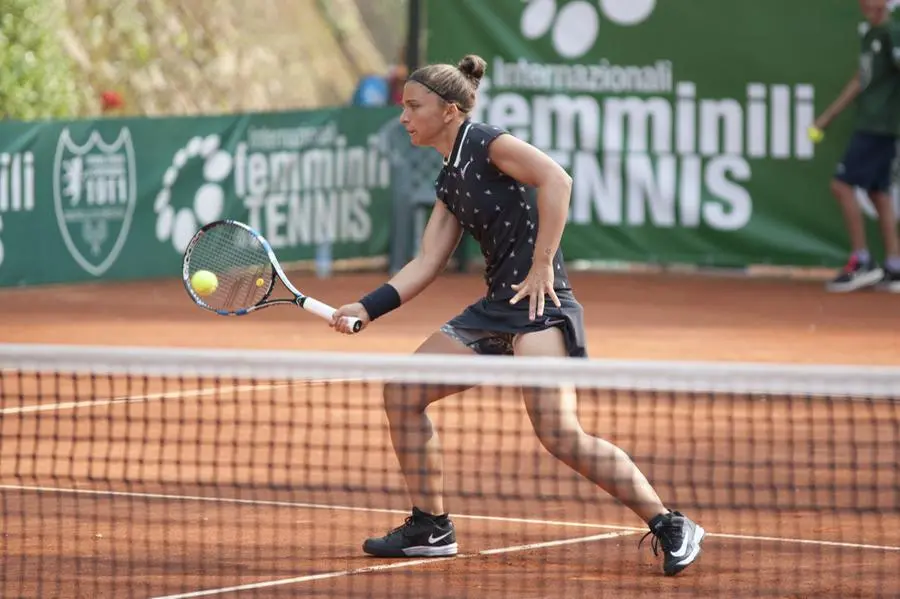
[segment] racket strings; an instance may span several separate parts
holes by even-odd
[[[274,276],[268,254],[260,241],[251,233],[241,227],[224,222],[207,230],[197,241],[189,260],[190,275],[201,270],[211,271],[218,278],[218,286],[214,292],[202,298],[207,305],[216,310],[234,311],[251,307],[264,299],[272,286]]]

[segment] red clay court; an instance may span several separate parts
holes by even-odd
[[[701,559],[678,578],[664,578],[647,542],[638,550],[645,527],[625,509],[559,464],[539,446],[512,388],[476,388],[431,408],[444,447],[447,504],[459,528],[461,558],[382,561],[361,554],[361,540],[400,524],[408,506],[380,405],[378,381],[237,379],[24,374],[2,373],[0,495],[2,499],[0,589],[2,597],[517,597],[639,597],[655,595],[726,597],[892,597],[900,595],[900,412],[893,400],[765,397],[719,393],[653,393],[587,389],[579,405],[584,428],[619,444],[634,457],[667,502],[703,524],[709,532]],[[573,286],[585,310],[592,358],[896,366],[900,361],[897,298],[886,294],[828,295],[819,282],[690,276],[572,273]],[[312,315],[279,307],[243,318],[224,319],[194,307],[177,279],[131,283],[3,290],[2,342],[125,346],[239,348],[341,352],[350,368],[356,352],[405,354],[482,292],[478,276],[446,274],[413,303],[379,321],[358,337],[339,336]],[[342,275],[325,282],[296,274],[296,286],[335,306],[354,299],[385,279],[380,275]]]

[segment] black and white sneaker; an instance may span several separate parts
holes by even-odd
[[[884,278],[884,271],[875,262],[871,260],[864,262],[859,261],[855,256],[852,256],[840,273],[831,281],[826,286],[827,290],[833,292],[849,292],[878,284]]]
[[[425,513],[414,507],[411,515],[405,520],[404,524],[392,530],[384,537],[367,539],[363,545],[364,553],[378,557],[443,557],[456,555],[458,550],[454,526],[451,520],[445,516],[434,517]]]
[[[660,545],[664,554],[663,570],[665,575],[670,576],[676,575],[696,560],[701,552],[701,543],[705,535],[704,529],[680,513],[676,511],[657,516],[649,522],[650,531],[640,540],[639,547],[647,536],[653,535],[651,545],[654,555],[658,555]]]
[[[900,293],[900,271],[893,271],[886,268],[884,270],[884,276],[877,286],[878,290],[894,293]]]

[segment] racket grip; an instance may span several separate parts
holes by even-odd
[[[330,306],[319,301],[309,297],[305,297],[302,304],[304,309],[326,320],[330,321],[336,310]],[[346,321],[350,324],[353,332],[356,333],[361,329],[362,321],[356,318],[348,317],[344,317]]]

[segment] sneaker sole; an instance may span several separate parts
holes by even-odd
[[[434,546],[423,546],[411,547],[403,549],[403,553],[408,557],[440,557],[455,556],[458,552],[458,546],[456,542],[448,545]]]
[[[882,269],[876,269],[845,283],[827,283],[826,288],[829,292],[841,293],[845,293],[876,285],[885,277]]]
[[[458,543],[438,546],[414,546],[395,550],[383,551],[367,548],[364,544],[363,551],[367,554],[375,557],[388,558],[419,557],[449,557],[457,555],[458,551]]]
[[[668,576],[674,576],[683,570],[697,559],[701,553],[701,543],[705,535],[705,529],[696,524],[692,541],[693,547],[689,554],[672,566],[670,570],[663,572]]]
[[[896,281],[888,283],[883,283],[877,286],[877,290],[890,293],[900,293],[900,281]]]

